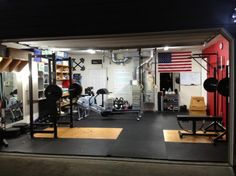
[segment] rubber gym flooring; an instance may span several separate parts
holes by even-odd
[[[21,136],[15,139],[8,139],[9,147],[2,147],[0,151],[9,152],[25,153],[48,154],[75,155],[86,156],[126,157],[127,158],[144,158],[166,160],[204,161],[223,162],[227,162],[227,143],[217,143],[216,145],[204,143],[190,143],[168,142],[164,142],[163,130],[170,130],[179,129],[176,119],[176,113],[163,113],[145,112],[142,119],[140,121],[136,121],[136,116],[131,114],[121,115],[117,115],[109,118],[103,119],[96,115],[92,115],[80,121],[75,121],[75,127],[118,128],[123,128],[123,129],[117,140],[91,139],[31,139],[29,134]],[[188,127],[188,124],[184,125]]]

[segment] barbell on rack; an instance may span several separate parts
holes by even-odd
[[[213,92],[217,91],[218,81],[216,78],[212,77],[211,77],[209,78],[208,78],[205,80],[203,85],[205,90],[208,92]]]
[[[60,87],[57,85],[49,85],[45,90],[45,97],[49,100],[55,101],[59,100],[62,96],[63,93],[61,87]],[[82,86],[80,84],[76,83],[72,83],[70,87],[69,88],[69,96],[72,98],[76,98],[76,97],[81,95],[82,91]]]
[[[223,78],[218,84],[218,89],[217,89],[220,95],[221,94],[223,96],[229,96],[229,78],[225,77],[227,78]]]
[[[48,85],[45,90],[45,96],[48,100],[55,101],[59,100],[62,96],[63,93],[61,88],[57,85]]]
[[[215,78],[214,77],[210,77],[205,80],[203,84],[204,88],[207,92],[212,92],[219,91],[217,92],[223,96],[229,96],[229,78],[226,77],[222,79],[219,81]]]
[[[82,86],[80,84],[76,83],[72,83],[70,87],[69,88],[69,94],[71,98],[76,98],[76,97],[81,95],[82,91]]]

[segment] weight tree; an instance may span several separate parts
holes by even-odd
[[[57,111],[56,101],[58,100],[57,98],[51,99],[46,96],[46,101],[49,105],[50,109],[49,115],[52,116],[53,121],[52,122],[44,123],[35,122],[34,119],[34,114],[33,103],[35,102],[33,98],[33,87],[32,66],[32,59],[38,57],[45,58],[48,60],[49,72],[49,86],[51,85],[55,85],[56,87],[56,56],[54,52],[53,54],[49,55],[34,55],[30,54],[28,55],[29,65],[29,69],[30,73],[29,78],[29,94],[30,122],[30,127],[31,137],[34,138],[34,134],[37,133],[44,133],[53,134],[55,138],[59,137],[57,135],[58,120],[59,115]],[[68,124],[72,129],[73,125],[73,104],[72,100],[74,97],[70,95],[69,97],[70,99],[70,121],[68,122],[63,122],[63,124]],[[68,61],[69,69],[69,81],[71,86],[72,84],[72,60],[69,56],[69,58],[65,58],[62,60],[67,61]],[[38,130],[37,127],[41,127],[42,129],[42,126],[53,126],[53,130]],[[69,88],[69,94],[71,89],[72,88]]]

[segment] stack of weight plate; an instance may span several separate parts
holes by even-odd
[[[141,99],[141,91],[140,86],[136,85],[133,85],[132,88],[132,103],[133,101],[132,108],[134,110],[139,110],[141,109],[140,105]]]

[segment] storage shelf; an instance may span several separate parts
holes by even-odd
[[[69,93],[63,93],[62,97],[65,97],[69,96]]]
[[[180,103],[176,102],[162,102],[165,104],[174,104],[178,105]]]
[[[60,67],[70,67],[67,65],[58,64],[55,66]]]
[[[63,107],[70,105],[69,101],[68,103],[61,103],[60,106]]]
[[[57,79],[55,80],[60,81],[68,80],[70,79]]]
[[[59,81],[69,81],[69,66],[67,65],[57,64],[56,67],[56,80]],[[61,101],[69,96],[69,93],[66,91],[65,93],[64,91],[61,99],[59,103],[58,102],[59,108],[59,109],[64,107],[70,105],[70,102],[66,101],[66,102]],[[61,84],[61,82],[58,82],[58,84]]]
[[[25,67],[28,62],[29,61],[24,60],[14,59],[5,57],[3,58],[0,57],[1,58],[0,61],[0,72],[6,71],[10,72],[15,71],[19,72]]]
[[[163,110],[167,112],[178,112],[179,110],[179,95],[177,94],[165,94],[167,95],[163,96],[163,108],[164,108]]]

